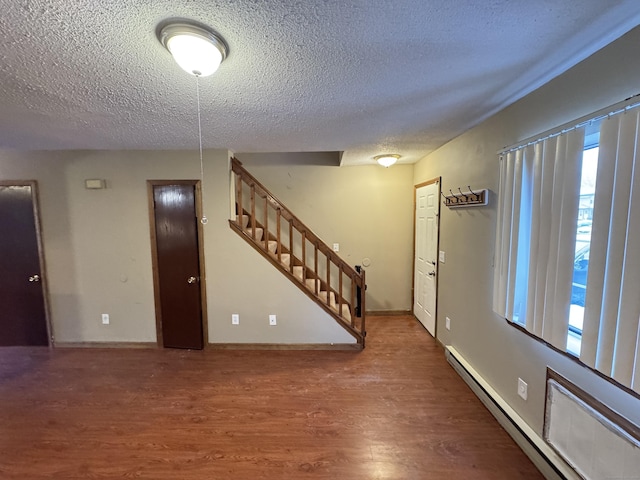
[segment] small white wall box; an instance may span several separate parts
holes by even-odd
[[[106,188],[106,183],[104,179],[86,179],[85,182],[85,188],[88,189],[102,189]]]

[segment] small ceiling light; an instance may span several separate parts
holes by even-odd
[[[159,33],[159,40],[172,55],[179,66],[189,74],[199,77],[209,76],[215,72],[228,53],[228,49],[223,39],[211,31],[195,25],[184,23],[174,23],[164,26]]]
[[[378,164],[387,168],[391,166],[396,163],[396,162],[400,157],[400,155],[396,154],[386,154],[384,155],[379,155],[374,157],[374,160],[376,160]]]

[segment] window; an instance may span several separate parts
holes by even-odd
[[[500,157],[500,185],[497,215],[493,306],[497,313],[558,349],[578,357],[580,361],[636,392],[640,392],[640,218],[640,110],[637,104],[600,118],[506,152]]]

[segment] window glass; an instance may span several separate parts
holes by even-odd
[[[597,136],[591,135],[585,135],[585,149],[583,153],[580,196],[576,233],[576,243],[573,269],[569,327],[567,343],[567,351],[579,357],[580,352],[588,271],[590,250],[591,232],[593,217],[593,210],[599,148],[597,142]]]

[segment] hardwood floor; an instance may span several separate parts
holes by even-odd
[[[0,348],[0,477],[4,480],[141,478],[146,479],[492,479],[542,479],[537,470],[447,363],[442,350],[411,316],[369,317],[366,349],[362,352],[334,351],[194,351],[155,349],[92,349]]]

